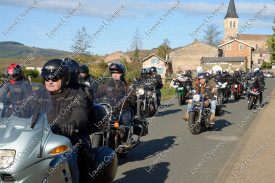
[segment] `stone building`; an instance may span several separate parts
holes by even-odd
[[[204,69],[205,71],[208,70],[212,70],[214,66],[219,66],[223,69],[228,69],[229,72],[232,73],[237,69],[242,69],[243,71],[246,67],[247,61],[247,57],[202,57],[201,61],[201,65]]]
[[[182,70],[196,70],[200,65],[200,61],[202,57],[217,57],[218,52],[218,48],[197,40],[195,40],[192,44],[179,48],[169,54],[169,58],[172,62],[173,72],[176,73],[180,72]]]

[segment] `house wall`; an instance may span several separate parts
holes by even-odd
[[[154,66],[158,69],[158,73],[160,74],[162,78],[165,78],[166,71],[166,67],[165,62],[158,58],[159,57],[153,56],[143,62],[143,68],[147,68],[146,69],[151,67]],[[158,63],[152,63],[152,59],[160,60],[159,61]],[[162,69],[162,74],[159,73],[159,71],[160,73]]]
[[[237,41],[234,41],[221,47],[219,48],[223,50],[223,55],[224,53],[226,57],[247,57],[247,68],[251,67],[250,66],[251,60],[251,48],[248,46]],[[243,49],[241,50],[239,49],[239,45],[243,45]],[[229,44],[231,47],[231,48],[229,51],[227,47]]]
[[[196,70],[200,65],[200,61],[202,57],[217,57],[218,52],[218,48],[199,42],[197,42],[185,47],[179,49],[169,54],[169,58],[172,62],[173,72],[176,73],[182,70]]]

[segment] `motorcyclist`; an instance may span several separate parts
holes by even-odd
[[[94,75],[93,77],[90,73],[89,75],[89,69],[87,65],[81,65],[80,68],[79,82],[80,84],[84,84],[88,86],[92,87],[93,83],[95,80]]]
[[[198,75],[201,73],[203,73],[203,69],[200,65],[198,68],[197,66],[197,76],[195,80],[195,83],[198,84],[199,84]]]
[[[137,80],[138,83],[142,81],[145,81],[147,78],[147,70],[145,69],[141,69],[141,74]]]
[[[216,73],[215,77],[214,77],[216,82],[220,82],[221,78],[222,80],[221,70],[217,70]]]
[[[111,76],[114,80],[121,80],[124,84],[125,85],[127,98],[124,105],[122,109],[122,117],[123,125],[127,126],[130,124],[130,120],[132,117],[136,112],[136,98],[134,95],[134,93],[131,88],[131,84],[125,80],[125,76],[126,70],[124,66],[120,63],[119,62],[115,62],[115,63],[110,64],[109,69]],[[126,130],[126,131],[123,139],[125,143],[127,139],[128,130]],[[134,114],[130,112],[131,109],[134,113]]]
[[[195,93],[202,94],[206,94],[206,98],[208,98],[211,105],[211,109],[210,124],[212,125],[214,124],[216,119],[215,117],[216,105],[217,103],[215,98],[214,97],[215,94],[217,97],[217,90],[214,85],[209,82],[206,73],[201,73],[198,75],[199,83],[201,84],[196,84],[194,89],[193,92]],[[189,111],[191,108],[192,107],[191,104],[188,104],[187,108],[187,112],[185,116],[182,116],[182,119],[186,121],[190,120],[189,119]]]
[[[152,72],[151,78],[156,81],[157,84],[156,88],[157,102],[158,108],[160,105],[161,97],[161,93],[160,88],[161,90],[163,86],[161,77],[158,73],[157,75],[157,69],[156,67],[152,67],[150,68],[151,74]]]
[[[75,90],[69,87],[68,86],[70,79],[70,74],[67,62],[63,59],[52,59],[45,63],[42,69],[41,74],[46,88],[49,92],[51,97],[52,105],[52,109],[47,115],[48,121],[50,125],[53,132],[67,137],[70,139],[73,145],[78,144],[84,142],[80,139],[85,139],[89,138],[87,130],[87,99],[85,93],[81,90]],[[75,183],[79,182],[79,171],[77,161],[78,151],[78,147],[73,149],[72,153],[67,158],[72,177],[72,182]]]
[[[264,77],[263,73],[261,72],[259,68],[254,68],[254,70],[253,70],[255,74],[255,79],[259,84],[259,88],[260,92],[259,90],[260,94],[259,96],[260,108],[264,107],[263,106],[262,99],[262,95],[264,91],[265,84]]]
[[[4,93],[10,93],[8,101],[10,105],[10,108],[17,105],[21,102],[22,98],[22,96],[29,96],[29,94],[32,90],[32,87],[28,78],[24,77],[22,73],[22,68],[20,65],[13,63],[6,68],[6,74],[8,78],[8,82],[3,84],[3,88],[0,94],[0,96],[1,98]]]
[[[189,93],[192,89],[192,85],[193,81],[192,72],[191,70],[188,70],[183,76],[187,78],[186,85],[188,89],[188,91]]]

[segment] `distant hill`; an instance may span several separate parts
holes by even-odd
[[[35,49],[35,56],[36,58],[47,57],[62,56],[71,54],[71,52],[63,51],[52,49],[45,49],[32,47],[26,46],[24,44],[16,42],[10,41],[6,41],[4,42],[0,42],[0,58],[25,58],[29,56]]]

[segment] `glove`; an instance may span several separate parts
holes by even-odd
[[[74,120],[72,121],[70,121],[62,125],[61,132],[61,134],[68,137],[73,136],[74,132],[74,130],[75,130],[77,126],[76,125],[76,121]]]
[[[51,130],[54,134],[58,134],[60,132],[60,128],[58,124],[55,124],[51,125]]]

